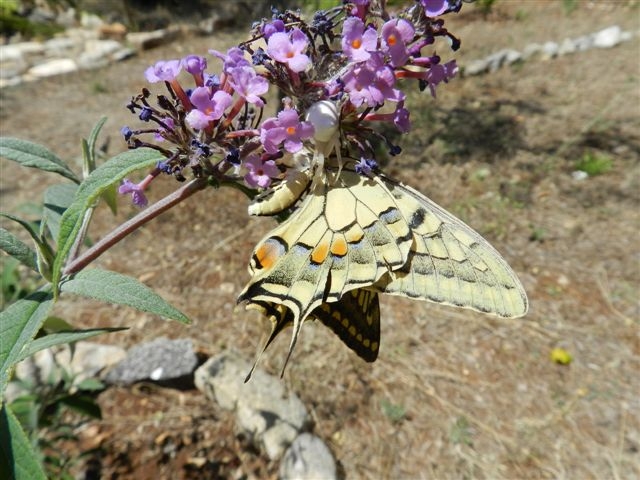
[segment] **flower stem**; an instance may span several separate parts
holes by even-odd
[[[76,273],[84,268],[103,253],[128,235],[159,215],[169,209],[188,198],[199,191],[204,189],[208,184],[207,178],[196,178],[164,198],[153,204],[128,221],[121,225],[104,237],[88,250],[78,257],[72,260],[64,269],[63,274],[68,275]]]

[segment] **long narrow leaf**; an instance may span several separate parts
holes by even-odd
[[[101,334],[127,330],[127,327],[116,327],[112,328],[101,328],[81,330],[65,331],[46,335],[33,340],[19,356],[17,361],[23,360],[41,350],[62,344],[66,344],[89,338]]]
[[[71,180],[76,183],[80,183],[80,181],[70,168],[60,158],[43,146],[29,141],[8,137],[0,137],[0,156],[17,162],[26,167],[34,168],[59,174]]]
[[[79,187],[74,201],[63,215],[57,244],[58,248],[58,253],[55,260],[52,275],[52,282],[54,286],[54,291],[57,291],[57,284],[60,279],[62,266],[80,231],[85,213],[88,208],[92,206],[99,196],[113,184],[119,181],[131,172],[154,165],[163,158],[156,151],[149,149],[136,149],[118,155],[99,167],[86,178]]]
[[[89,154],[93,158],[93,162],[95,165],[95,149],[98,137],[100,132],[104,125],[107,120],[107,117],[101,117],[100,119],[93,128],[87,140],[88,150]]]
[[[168,303],[147,286],[135,279],[115,272],[97,269],[85,269],[68,280],[63,281],[60,288],[62,292],[71,293],[112,303],[126,305],[140,310],[185,323],[190,323],[188,317]]]
[[[7,253],[9,255],[15,258],[23,264],[37,272],[37,257],[35,251],[8,231],[0,227],[0,249]]]
[[[15,364],[28,344],[34,337],[47,317],[53,303],[53,296],[48,286],[41,290],[33,293],[27,297],[16,302],[0,313],[0,399],[4,394],[5,389]]]
[[[53,250],[45,238],[39,235],[35,230],[30,223],[13,215],[5,213],[0,213],[0,216],[10,219],[18,223],[26,229],[31,236],[35,243],[37,251],[37,268],[41,275],[47,279],[50,279],[50,271],[54,256]]]
[[[19,480],[46,480],[46,475],[38,459],[38,456],[16,417],[8,405],[4,404],[0,410],[0,472],[3,472],[3,478]]]

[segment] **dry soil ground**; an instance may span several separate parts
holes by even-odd
[[[375,364],[363,363],[321,325],[307,324],[283,381],[304,400],[315,421],[314,431],[328,442],[347,478],[632,478],[640,473],[639,335],[640,235],[640,42],[637,38],[610,50],[594,50],[548,61],[535,60],[485,76],[460,78],[440,89],[438,100],[415,96],[414,131],[402,141],[405,153],[386,167],[387,173],[415,187],[475,227],[501,251],[521,277],[532,302],[526,319],[505,320],[398,298],[383,298],[382,348]],[[78,327],[128,325],[131,331],[103,337],[101,341],[129,346],[161,336],[193,338],[201,351],[211,356],[232,347],[251,360],[268,327],[256,314],[235,310],[235,297],[247,279],[246,265],[253,246],[274,222],[246,218],[246,200],[235,192],[209,190],[175,209],[127,239],[99,260],[101,266],[139,277],[188,314],[194,321],[189,328],[123,308],[66,300],[57,309]],[[141,385],[104,391],[99,398],[105,420],[87,425],[80,433],[82,448],[99,447],[91,465],[104,478],[274,478],[278,468],[234,433],[232,417],[194,391],[180,392]],[[156,60],[226,48],[233,40],[231,36],[184,40],[102,70],[57,77],[1,91],[2,135],[22,136],[49,146],[62,157],[75,162],[81,139],[102,114],[110,117],[103,132],[110,138],[109,154],[124,150],[118,128],[135,122],[122,105],[144,85],[142,70]],[[530,42],[560,41],[616,24],[636,32],[640,26],[638,2],[582,2],[570,13],[563,8],[571,1],[497,1],[494,13],[484,18],[467,5],[466,12],[448,20],[450,28],[464,40],[460,60],[479,58],[505,47],[521,49]],[[39,198],[47,179],[2,162],[2,210]],[[571,178],[577,161],[590,154],[612,160],[612,170],[583,180]],[[124,200],[116,220],[102,208],[92,231],[96,238],[134,213]],[[289,340],[281,339],[269,350],[261,365],[273,373],[279,372]],[[551,362],[550,351],[561,346],[574,357],[570,365]],[[168,181],[151,193],[156,198],[176,186]]]

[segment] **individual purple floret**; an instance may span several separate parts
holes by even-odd
[[[245,182],[252,187],[266,188],[270,185],[273,178],[277,178],[281,173],[274,160],[263,161],[258,155],[252,155],[244,161],[243,165],[248,169],[248,173],[244,177]]]
[[[284,141],[284,147],[288,152],[293,153],[297,152],[303,148],[303,141],[312,137],[314,133],[314,127],[308,122],[304,122],[300,121],[298,112],[293,109],[288,109],[280,112],[277,117],[268,119],[263,122],[260,134],[260,138],[266,152],[269,153],[275,153],[279,151],[280,146]]]
[[[132,182],[127,179],[123,179],[122,183],[118,189],[118,194],[126,194],[131,193],[132,199],[133,204],[139,207],[143,207],[147,205],[148,201],[144,193],[144,189],[143,182],[136,184]]]
[[[302,52],[306,50],[308,43],[308,37],[298,28],[292,30],[289,34],[282,32],[277,32],[270,36],[267,46],[267,52],[271,58],[281,63],[286,63],[290,70],[297,73],[305,71],[311,62],[308,56]]]
[[[378,38],[376,30],[370,27],[365,27],[364,23],[359,18],[351,17],[345,20],[342,33],[342,48],[348,59],[354,62],[361,62],[369,59],[372,52],[377,50],[377,42]]]

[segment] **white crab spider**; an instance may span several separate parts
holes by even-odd
[[[327,100],[322,100],[311,105],[307,111],[306,120],[314,126],[315,131],[313,139],[315,146],[313,161],[313,165],[315,169],[314,177],[317,178],[324,172],[324,160],[329,157],[335,151],[338,162],[338,177],[342,168],[342,160],[340,152],[340,136],[339,123],[340,117],[338,108],[335,102]]]

